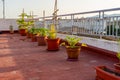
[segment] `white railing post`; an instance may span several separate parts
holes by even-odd
[[[116,27],[115,25],[116,31],[116,36],[118,36],[118,27],[119,29],[118,21],[118,17],[116,17]]]
[[[73,36],[73,32],[74,20],[74,15],[71,15],[71,32]]]
[[[103,34],[104,36],[104,10],[102,13],[102,24],[101,28],[102,26],[101,38],[102,39]]]

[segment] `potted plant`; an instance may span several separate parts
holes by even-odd
[[[25,21],[25,17],[27,17],[27,15],[28,14],[24,13],[24,10],[20,15],[21,18],[16,20],[18,21],[17,22],[19,26],[19,33],[23,36],[25,36],[27,32],[27,22]]]
[[[25,13],[24,14],[24,9],[23,12],[19,15],[20,17],[18,20],[17,18],[17,22],[19,26],[19,33],[23,36],[25,36],[27,33],[29,27],[33,25],[34,25],[34,21],[30,19],[27,19],[31,17]]]
[[[67,56],[68,54],[67,60],[73,61],[77,61],[78,59],[79,54],[80,54],[81,46],[88,46],[87,45],[82,43],[82,45],[80,46],[81,45],[77,45],[81,39],[82,38],[75,37],[77,36],[73,36],[69,37],[71,36],[66,36],[65,40],[66,42],[67,43],[64,42],[60,44],[63,45],[66,47]]]
[[[32,37],[32,33],[30,33],[30,29],[32,28],[28,28],[27,34],[27,38],[31,38]]]
[[[31,38],[32,34],[30,33],[30,29],[35,26],[34,25],[33,14],[32,16],[31,14],[27,16],[28,20],[27,21],[28,26],[27,31],[27,38]]]
[[[14,31],[13,26],[11,24],[9,27],[11,35],[12,33],[13,35]]]
[[[46,39],[47,43],[47,50],[52,51],[54,51],[59,50],[59,46],[60,40],[61,39],[57,38],[57,34],[55,33],[57,33],[55,27],[55,25],[53,24],[51,24],[50,29],[48,32],[48,38]]]
[[[29,32],[30,32],[31,36],[31,40],[32,42],[36,42],[37,40],[37,36],[36,36],[38,32],[38,29],[34,27],[32,27]]]
[[[120,70],[120,51],[118,51],[116,55],[119,61],[119,63],[115,63],[114,65],[115,69],[116,69]],[[119,47],[120,49],[120,39],[118,42]]]
[[[120,71],[118,70],[114,70],[116,69],[109,68],[105,66],[96,66],[95,68],[97,76],[96,75],[96,80],[120,80]]]
[[[48,29],[44,28],[39,28],[38,31],[37,36],[38,46],[45,45],[46,45],[46,41],[48,33]]]

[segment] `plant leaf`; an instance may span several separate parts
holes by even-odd
[[[88,46],[84,43],[83,42],[81,46],[87,47]]]

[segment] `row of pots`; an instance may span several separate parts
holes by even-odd
[[[50,51],[55,51],[59,50],[59,47],[61,43],[65,42],[67,45],[67,41],[63,40],[59,38],[54,39],[50,39],[46,37],[33,35],[33,34],[28,33],[26,34],[22,34],[22,36],[28,35],[27,36],[27,38],[31,38],[31,41],[34,42],[38,42],[38,46],[43,46],[47,45],[47,50]],[[76,48],[71,48],[67,46],[66,45],[66,49],[67,55],[68,55],[67,60],[72,61],[77,61],[78,59],[78,57],[80,53],[81,46],[77,46]]]
[[[50,39],[45,36],[46,37],[42,36],[38,36],[31,34],[27,34],[27,37],[32,39],[30,40],[33,42],[38,42],[38,46],[43,46],[47,45],[48,46],[47,50],[51,50],[56,51],[54,50],[59,50],[60,39],[58,38],[54,39]]]

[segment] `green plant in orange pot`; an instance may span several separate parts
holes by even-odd
[[[47,43],[47,50],[52,51],[60,50],[59,49],[60,38],[57,38],[57,32],[55,28],[55,25],[53,24],[51,24],[50,29],[48,32],[48,38],[46,39]]]
[[[37,36],[36,36],[38,32],[38,28],[32,27],[29,32],[30,32],[31,36],[31,41],[33,42],[37,42]]]
[[[21,18],[17,19],[17,23],[19,26],[18,25],[19,31],[19,33],[23,36],[25,36],[27,34],[28,30],[28,28],[34,25],[34,20],[33,20],[29,18],[33,16],[30,16],[25,13],[24,12],[24,8],[23,11],[19,16]]]
[[[82,45],[80,46],[81,45],[76,45],[80,42],[78,41],[82,41],[80,40],[82,39],[75,36],[71,35],[73,36],[66,36],[65,40],[66,42],[67,43],[64,42],[60,44],[63,45],[66,47],[67,56],[68,54],[67,60],[73,61],[77,61],[78,59],[79,54],[80,54],[81,46],[82,46],[88,46],[86,44],[82,43]]]
[[[41,46],[46,45],[46,41],[48,34],[48,29],[44,28],[38,28],[37,38],[38,44],[38,46]]]
[[[26,19],[28,15],[25,13],[24,14],[24,9],[23,12],[19,15],[20,17],[21,18],[17,19],[17,23],[19,26],[19,33],[23,36],[25,36],[27,32],[28,25],[26,21],[25,22],[25,17]]]

